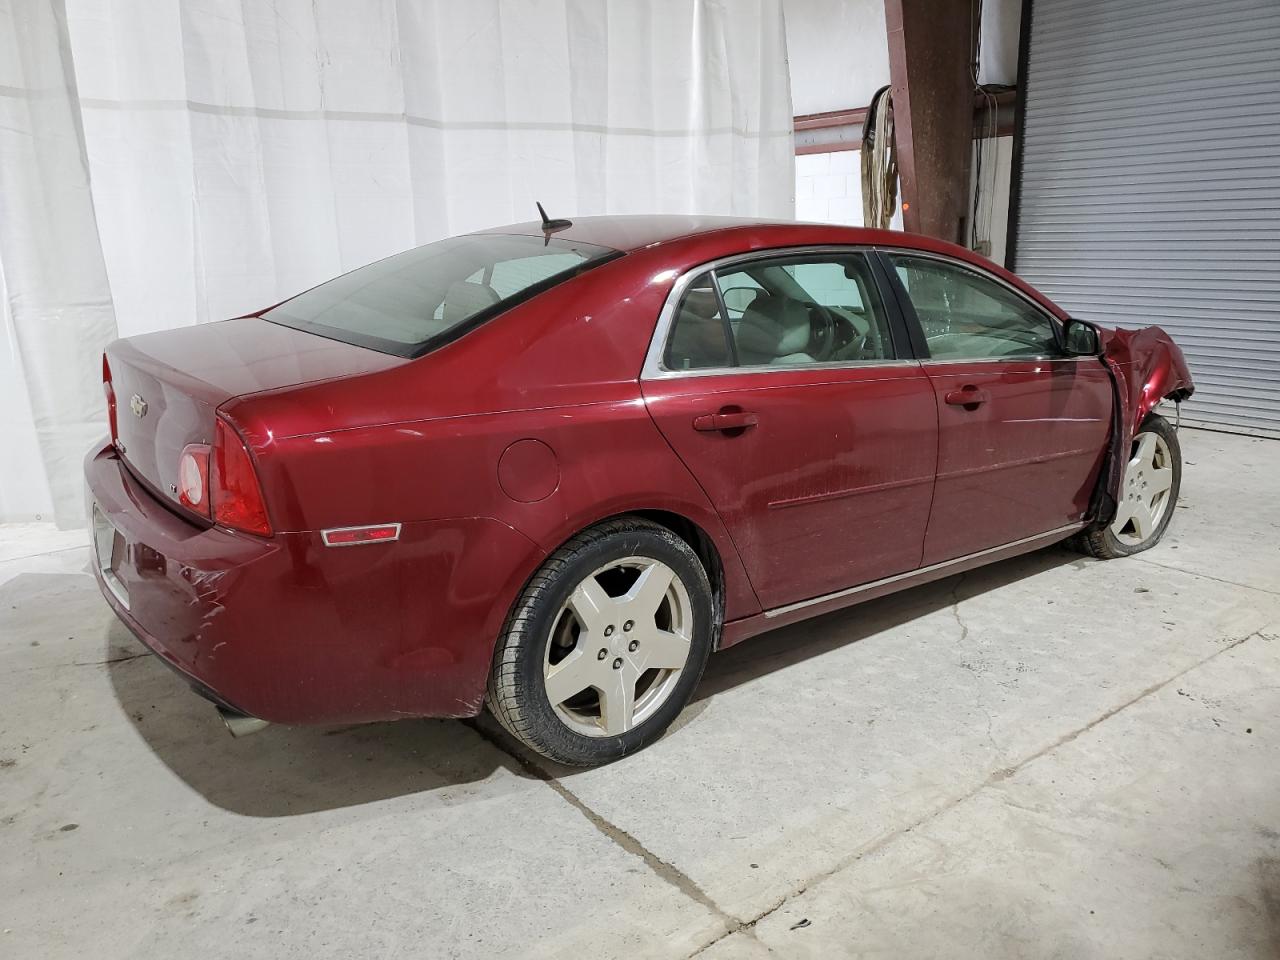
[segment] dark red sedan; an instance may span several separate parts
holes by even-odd
[[[476,715],[485,705],[528,746],[564,763],[591,764],[623,756],[657,739],[691,697],[709,654],[768,629],[1070,538],[1098,557],[1124,556],[1155,544],[1171,519],[1182,471],[1176,432],[1153,408],[1194,389],[1181,352],[1159,327],[1111,332],[1074,319],[1015,276],[961,248],[912,235],[828,226],[685,217],[609,217],[512,226],[436,242],[361,268],[252,316],[116,341],[102,361],[112,441],[86,458],[98,577],[106,600],[140,639],[220,707],[232,727]]]

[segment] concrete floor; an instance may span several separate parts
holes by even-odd
[[[0,535],[0,950],[4,958],[225,957],[707,957],[1262,957],[1280,953],[1280,442],[1185,431],[1184,499],[1165,543],[1141,558],[1100,564],[1054,548],[770,634],[714,658],[697,699],[670,735],[650,750],[609,768],[574,773],[516,756],[491,723],[416,721],[337,729],[274,729],[233,742],[207,707],[142,649],[100,601],[78,539],[29,525]]]

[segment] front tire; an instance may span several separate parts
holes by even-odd
[[[545,561],[518,599],[498,640],[486,699],[490,711],[511,734],[538,753],[562,764],[584,766],[605,763],[636,751],[657,740],[690,700],[714,643],[713,597],[705,568],[689,545],[667,528],[638,518],[622,518],[600,524],[574,537]]]
[[[1146,419],[1133,439],[1130,457],[1122,481],[1116,516],[1107,525],[1081,533],[1077,541],[1083,551],[1099,559],[1112,559],[1131,555],[1150,549],[1163,537],[1172,518],[1180,490],[1182,463],[1178,434],[1165,418],[1153,414]]]

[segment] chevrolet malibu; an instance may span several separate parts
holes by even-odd
[[[681,217],[613,217],[547,220],[446,239],[368,265],[248,317],[118,340],[103,355],[103,378],[112,439],[85,460],[98,582],[109,605],[139,638],[220,710],[234,733],[267,725],[474,716],[485,707],[528,747],[565,764],[614,760],[654,742],[689,701],[711,652],[779,626],[1068,539],[1097,558],[1124,557],[1156,544],[1172,518],[1182,473],[1177,432],[1155,409],[1194,390],[1181,351],[1159,327],[1110,331],[1072,317],[1017,277],[962,248],[909,234],[828,226]]]

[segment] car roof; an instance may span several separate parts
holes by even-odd
[[[570,226],[553,232],[556,238],[598,245],[629,253],[662,245],[676,257],[689,259],[690,264],[733,253],[796,246],[839,244],[911,250],[944,255],[988,271],[1026,294],[1062,320],[1068,315],[1064,310],[1010,271],[962,246],[919,234],[832,224],[736,217],[657,214],[651,215],[590,216],[573,218]],[[478,233],[543,236],[541,221],[528,222],[492,228]]]
[[[653,214],[645,215],[590,216],[572,218],[572,226],[553,232],[557,238],[595,244],[627,252],[671,241],[688,239],[706,234],[733,231],[757,233],[762,229],[774,227],[791,232],[806,227],[829,236],[834,230],[846,235],[848,243],[881,243],[892,242],[896,245],[916,246],[911,235],[863,228],[782,220],[721,216]],[[540,220],[497,227],[478,232],[540,236],[543,232]]]

